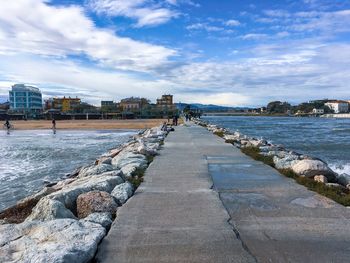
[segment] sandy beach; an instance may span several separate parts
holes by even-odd
[[[137,119],[133,120],[57,120],[56,125],[57,129],[89,129],[100,130],[123,129],[139,129],[150,128],[161,124],[167,120],[161,119]],[[51,129],[52,125],[51,120],[32,120],[28,121],[12,121],[11,123],[14,127],[15,130],[28,130],[47,129]]]

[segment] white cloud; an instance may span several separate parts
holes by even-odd
[[[194,30],[204,30],[209,32],[213,32],[224,31],[225,29],[221,27],[210,25],[206,23],[194,23],[196,24],[192,24],[186,27],[186,29],[191,31]]]
[[[118,37],[114,32],[96,27],[91,19],[86,16],[83,9],[77,6],[61,7],[56,7],[51,5],[47,5],[45,0],[2,0],[0,11],[0,54],[16,53],[20,52],[46,56],[65,57],[71,55],[84,55],[99,63],[113,68],[129,70],[148,71],[161,66],[167,63],[170,56],[176,55],[176,51],[162,46],[153,45],[137,41],[124,37]],[[146,19],[156,19],[151,16]]]
[[[154,4],[148,0],[129,0],[125,1],[119,0],[88,0],[87,4],[90,9],[99,14],[106,14],[110,16],[123,16],[138,20],[137,21],[136,27],[153,26],[165,23],[179,15],[178,12],[171,9]],[[167,0],[166,2],[172,5],[176,5],[179,3],[175,0]]]
[[[164,80],[154,79],[150,79],[140,76],[120,72],[110,71],[82,66],[67,60],[55,60],[30,56],[0,56],[0,70],[3,74],[2,79],[7,79],[0,84],[0,94],[8,94],[11,85],[15,83],[28,83],[36,85],[42,90],[45,97],[58,96],[78,96],[91,103],[99,104],[101,99],[119,99],[131,96],[143,96],[148,97],[154,101],[156,97],[151,96],[158,96],[167,91],[171,84]]]
[[[246,40],[259,40],[267,38],[268,36],[267,34],[255,33],[248,33],[250,34],[246,34],[242,36],[240,36],[241,39]]]
[[[235,27],[233,26],[237,26],[241,25],[239,21],[237,20],[232,19],[227,21],[226,20],[225,25]]]

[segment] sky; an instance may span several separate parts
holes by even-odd
[[[81,97],[84,101],[98,105],[101,100],[119,100],[126,97],[135,96],[147,97],[152,101],[164,94],[173,94],[176,102],[212,104],[234,106],[262,106],[273,100],[289,101],[294,104],[315,99],[333,98],[350,100],[350,0],[15,0],[1,0],[0,9],[0,98],[5,98],[14,83],[24,83],[35,85],[42,90],[44,97],[62,96]]]

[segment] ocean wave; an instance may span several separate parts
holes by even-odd
[[[333,128],[332,131],[337,132],[350,132],[350,128]]]
[[[330,164],[329,167],[334,171],[339,174],[349,174],[350,176],[350,163],[344,164],[336,163],[338,164]]]

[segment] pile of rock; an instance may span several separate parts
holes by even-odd
[[[350,175],[344,174],[339,175],[330,169],[326,162],[319,159],[287,150],[281,145],[276,145],[268,142],[268,141],[251,137],[244,135],[239,132],[230,132],[223,128],[221,128],[216,125],[208,124],[196,118],[195,123],[204,127],[215,134],[219,131],[223,133],[221,137],[223,137],[227,143],[231,143],[238,148],[242,148],[253,147],[259,149],[259,154],[265,156],[269,156],[273,158],[274,167],[279,170],[292,170],[297,176],[312,178],[316,181],[325,184],[330,187],[337,187],[350,189]]]
[[[124,204],[134,193],[134,185],[128,181],[135,181],[141,175],[139,171],[144,171],[148,166],[150,161],[158,152],[167,132],[161,130],[161,126],[144,131],[136,136],[132,140],[118,148],[114,149],[102,156],[92,165],[87,166],[75,171],[64,180],[46,187],[42,191],[19,202],[19,204],[37,202],[29,215],[18,224],[11,223],[11,218],[5,218],[0,221],[0,254],[1,262],[89,262],[93,257],[101,240],[106,234],[112,223],[113,218],[115,218],[118,207]]]

